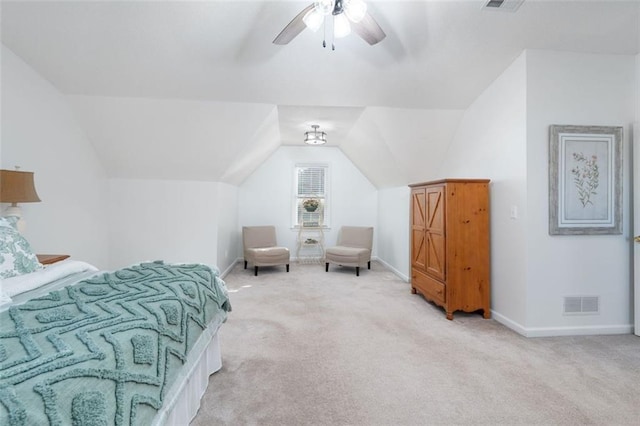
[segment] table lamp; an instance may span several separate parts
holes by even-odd
[[[6,170],[2,169],[0,172],[0,202],[5,203],[11,203],[11,205],[5,209],[2,215],[6,217],[12,216],[17,217],[19,222],[21,217],[21,209],[18,203],[37,202],[41,201],[36,192],[34,184],[34,173],[16,170]]]

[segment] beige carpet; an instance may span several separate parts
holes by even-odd
[[[525,339],[493,320],[484,320],[480,315],[456,313],[453,321],[446,320],[443,311],[417,295],[411,295],[409,286],[379,264],[372,262],[372,271],[363,270],[358,278],[353,268],[332,267],[329,273],[324,273],[324,266],[291,264],[291,273],[284,273],[284,267],[263,268],[258,277],[238,264],[225,280],[231,292],[233,311],[221,331],[223,369],[213,375],[194,425],[450,425],[467,424],[500,425],[640,425],[640,338],[631,335]]]

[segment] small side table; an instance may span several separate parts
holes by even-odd
[[[57,254],[53,255],[49,254],[36,254],[37,258],[40,263],[44,265],[47,265],[55,263],[61,261],[70,257],[69,255],[63,255]]]
[[[305,262],[314,263],[320,263],[324,257],[324,231],[322,227],[308,227],[300,226],[298,233],[298,239],[297,244],[296,257],[299,263]],[[306,252],[306,256],[301,256],[301,251]],[[312,249],[310,254],[306,249]]]

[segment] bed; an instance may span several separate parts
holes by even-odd
[[[0,272],[0,326],[0,425],[62,425],[185,424],[195,416],[210,375],[221,368],[218,329],[226,320],[230,307],[227,291],[215,268],[200,264],[166,264],[162,262],[148,262],[109,272],[100,271],[85,262],[67,260],[44,267],[39,264],[30,272],[7,277],[4,268]],[[6,245],[14,242],[1,235],[0,260],[26,264],[22,254],[8,252]],[[0,233],[11,232],[0,225]]]

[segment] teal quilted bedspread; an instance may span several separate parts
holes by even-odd
[[[230,305],[217,272],[204,265],[167,265],[156,261],[96,276],[0,312],[0,425],[145,425],[151,422],[191,348],[208,324],[216,327],[226,320]]]

